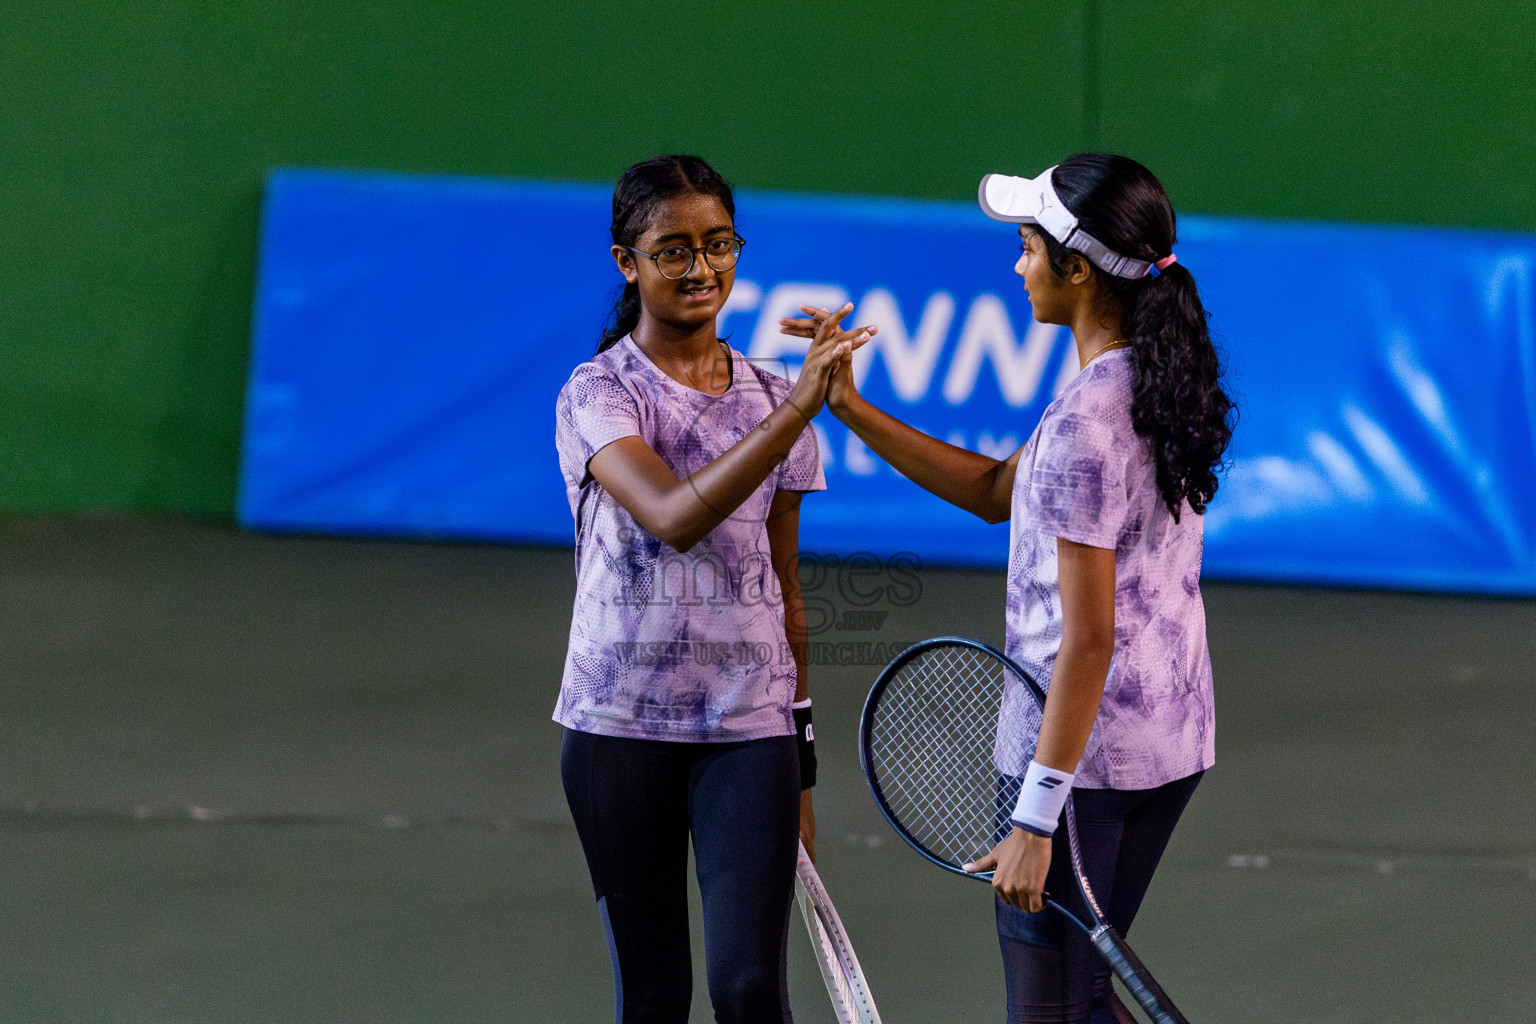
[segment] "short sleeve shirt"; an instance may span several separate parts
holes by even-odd
[[[1147,789],[1183,778],[1214,764],[1213,684],[1199,582],[1204,520],[1185,504],[1177,523],[1159,493],[1151,449],[1131,424],[1133,355],[1116,349],[1092,361],[1048,408],[1020,456],[1013,491],[1006,616],[1006,652],[1047,688],[1062,638],[1056,538],[1116,551],[1115,648],[1100,709],[1074,784],[1089,788]],[[1003,773],[1022,776],[1033,756],[1041,714],[1022,685],[1011,683],[1005,690],[995,760]]]
[[[589,474],[588,463],[599,450],[622,437],[639,436],[681,479],[699,470],[748,435],[790,394],[790,384],[729,348],[730,387],[718,397],[684,386],[659,370],[628,336],[576,369],[557,399],[556,445],[575,526],[577,587],[567,657],[554,720],[574,730],[614,736],[683,741],[729,741],[793,734],[792,704],[797,672],[786,641],[782,593],[770,556],[766,522],[775,491],[815,491],[826,487],[814,432],[806,428],[784,460],[745,502],[688,552],[678,552],[648,532]]]

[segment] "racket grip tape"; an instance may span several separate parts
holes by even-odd
[[[1157,1024],[1188,1024],[1187,1020],[1172,1002],[1121,936],[1107,923],[1090,931],[1090,941],[1136,1001]]]

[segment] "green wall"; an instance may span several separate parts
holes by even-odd
[[[663,151],[699,151],[741,186],[969,198],[985,170],[1032,172],[1073,149],[1127,151],[1159,172],[1181,211],[1536,229],[1536,194],[1527,183],[1535,152],[1536,75],[1528,6],[1273,4],[1074,2],[959,3],[849,0],[802,6],[758,1],[713,5],[384,0],[364,7],[321,2],[226,5],[62,0],[0,12],[0,510],[164,508],[225,517],[232,511],[261,180],[268,167],[298,164],[611,181],[627,162]]]

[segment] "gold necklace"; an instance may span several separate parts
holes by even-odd
[[[1100,355],[1106,351],[1115,348],[1127,346],[1131,344],[1129,340],[1119,340],[1103,345],[1084,361],[1082,365],[1085,367]]]

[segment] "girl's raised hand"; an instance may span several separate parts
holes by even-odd
[[[806,314],[806,318],[780,318],[780,333],[814,339],[830,324],[834,326],[853,309],[849,302],[836,312],[813,306],[801,306],[800,310]],[[853,379],[851,349],[834,362],[825,395],[825,403],[837,414],[849,398],[856,396],[856,389]],[[852,348],[858,348],[879,331],[877,325],[869,325],[858,330],[866,337]]]
[[[842,419],[850,401],[859,395],[854,379],[852,356],[851,352],[838,359],[829,378],[825,401],[827,407],[835,415]]]
[[[781,332],[811,338],[811,344],[790,399],[808,420],[820,411],[826,399],[829,383],[840,362],[850,357],[852,352],[867,342],[878,329],[872,326],[841,331],[839,322],[853,310],[852,302],[834,311],[800,307],[812,317],[805,321],[781,319]],[[787,322],[796,325],[793,329],[786,327]]]
[[[818,330],[830,321],[834,327],[854,308],[851,302],[835,311],[804,305],[799,307],[805,318],[797,318],[783,317],[779,319],[781,333],[794,336],[815,339]],[[861,328],[872,336],[879,332],[876,324]]]

